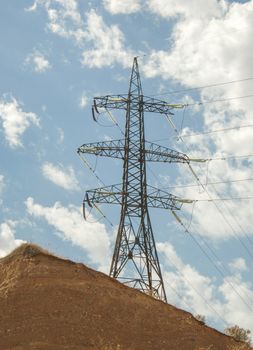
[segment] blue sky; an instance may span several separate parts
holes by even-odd
[[[114,227],[92,210],[87,223],[83,220],[80,208],[85,190],[101,186],[94,175],[86,168],[76,154],[76,149],[84,143],[121,138],[120,132],[106,113],[101,113],[97,124],[92,120],[91,107],[93,96],[127,92],[133,56],[138,56],[144,94],[155,96],[169,102],[190,105],[176,111],[172,119],[178,133],[164,116],[147,114],[145,118],[147,139],[188,154],[191,158],[212,159],[203,163],[191,163],[194,173],[185,165],[174,166],[166,164],[148,166],[148,183],[166,189],[176,195],[195,201],[184,205],[178,215],[191,234],[185,232],[169,211],[151,210],[151,216],[169,302],[192,313],[205,315],[209,325],[222,329],[229,325],[238,324],[253,331],[253,294],[252,275],[253,241],[251,206],[252,186],[252,97],[243,97],[253,94],[252,76],[253,1],[234,2],[210,0],[177,0],[106,0],[102,1],[52,0],[6,2],[1,8],[0,21],[1,56],[0,111],[1,158],[0,169],[0,255],[4,256],[23,241],[34,242],[56,253],[108,273],[119,216],[119,208],[100,207]],[[86,157],[105,184],[121,183],[122,161],[107,159]],[[120,127],[124,129],[124,114],[112,112]],[[198,103],[223,99],[215,103]],[[247,200],[230,200],[243,197]],[[213,87],[196,89],[208,85]]]

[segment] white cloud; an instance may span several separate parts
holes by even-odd
[[[110,243],[110,239],[109,234],[106,230],[105,225],[98,222],[94,223],[94,219],[91,214],[88,219],[92,221],[92,223],[85,221],[81,215],[80,208],[72,205],[65,207],[58,202],[57,202],[51,207],[45,207],[39,204],[34,203],[34,199],[29,197],[26,201],[27,210],[29,214],[39,218],[45,219],[49,225],[53,226],[60,234],[62,239],[67,240],[87,251],[91,263],[98,264],[101,270],[108,271],[109,265]]]
[[[47,71],[47,70],[51,68],[51,64],[50,63],[43,54],[36,50],[31,54],[29,54],[25,61],[26,65],[31,65],[33,69],[36,73],[43,73]]]
[[[0,120],[2,123],[3,130],[7,141],[9,145],[13,148],[22,146],[21,137],[28,127],[32,124],[39,126],[39,120],[38,116],[34,113],[30,112],[24,112],[21,106],[15,98],[11,96],[9,99],[5,94],[0,101]]]
[[[237,258],[232,261],[229,265],[230,266],[232,270],[237,271],[246,271],[248,269],[246,263],[245,259],[240,257],[241,258]]]
[[[15,226],[16,226],[15,222],[11,221],[6,221],[8,222],[1,223],[0,226],[0,256],[1,258],[9,254],[12,250],[16,248],[23,243],[25,243],[23,240],[15,239]]]
[[[200,0],[190,0],[186,1],[182,0],[147,0],[147,4],[150,10],[155,13],[165,18],[175,17],[178,16],[202,18],[209,18],[219,16],[224,12],[227,7],[226,1],[222,0],[223,1],[207,0],[204,2]]]
[[[48,17],[49,21],[47,26],[53,33],[65,38],[73,38],[78,41],[82,40],[83,36],[82,24],[83,24],[78,8],[77,0],[35,0],[34,4],[26,10],[31,12],[36,11],[41,6],[46,10]]]
[[[251,44],[250,37],[253,30],[251,26],[253,2],[251,1],[244,4],[233,3],[228,7],[227,11],[223,11],[222,3],[217,1],[210,1],[217,9],[217,13],[210,11],[210,7],[200,0],[195,0],[195,5],[199,7],[205,6],[207,16],[204,18],[199,18],[198,16],[201,11],[195,11],[189,2],[182,1],[181,5],[189,11],[189,17],[185,18],[179,18],[173,29],[171,37],[172,43],[171,49],[167,51],[165,50],[153,51],[146,68],[146,74],[150,76],[161,76],[164,78],[177,79],[182,83],[189,86],[205,85],[211,83],[232,80],[245,76],[245,70],[250,69]],[[173,9],[166,5],[164,9],[160,14],[166,13],[166,9]],[[242,26],[237,26],[239,22]],[[197,14],[197,18],[193,15]]]
[[[88,103],[89,99],[84,93],[83,93],[79,101],[79,107],[82,109],[86,107]]]
[[[100,68],[106,66],[110,66],[116,63],[120,64],[126,67],[130,66],[134,55],[130,49],[125,48],[125,40],[124,35],[117,25],[107,25],[104,21],[102,17],[98,14],[93,9],[86,13],[86,17],[84,20],[78,10],[78,3],[74,0],[37,0],[31,8],[30,6],[30,11],[36,11],[40,5],[46,10],[49,21],[47,27],[55,34],[64,38],[73,40],[79,46],[82,51],[82,56],[81,61],[84,66]],[[129,8],[134,9],[133,3]],[[125,5],[120,6],[125,10]]]
[[[122,1],[114,0],[103,0],[103,4],[106,10],[112,14],[130,14],[136,12],[138,12],[141,8],[140,0],[126,0]]]
[[[79,186],[74,170],[71,166],[66,167],[66,168],[61,165],[55,165],[51,163],[48,162],[43,164],[42,168],[42,172],[45,178],[46,178],[55,184],[67,190],[72,191],[77,191],[80,189]]]
[[[78,9],[77,1],[75,0],[35,0],[33,4],[28,8],[25,10],[29,12],[36,11],[39,5],[40,6],[44,6],[48,12],[54,8],[56,12],[60,12],[59,13],[63,18],[68,19],[68,18],[72,19],[75,23],[80,23],[81,19]]]
[[[159,253],[163,254],[166,265],[163,272],[164,282],[167,289],[167,293],[170,297],[170,303],[175,304],[183,308],[187,308],[195,314],[201,314],[205,316],[210,320],[220,321],[225,320],[229,325],[238,324],[242,327],[253,330],[253,319],[252,312],[248,309],[253,307],[253,292],[252,285],[242,280],[240,275],[232,276],[225,276],[219,285],[216,280],[201,274],[195,268],[188,264],[185,264],[177,254],[173,246],[168,242],[165,243],[158,243],[157,246]],[[224,299],[224,303],[220,299],[220,295]]]
[[[117,25],[107,26],[100,15],[96,14],[94,10],[91,10],[87,15],[87,28],[85,34],[85,38],[86,42],[91,43],[91,47],[83,51],[82,58],[82,64],[89,67],[95,67],[100,68],[106,66],[110,66],[115,63],[121,64],[125,67],[127,67],[131,64],[133,53],[129,50],[125,49],[124,44],[124,35]]]

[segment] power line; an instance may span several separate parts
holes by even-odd
[[[246,155],[239,155],[231,156],[221,157],[206,159],[210,161],[213,160],[211,161],[220,160],[236,159],[243,158],[248,158],[253,157],[253,154],[250,154]]]
[[[91,166],[84,156],[79,153],[79,156],[82,161],[86,167],[90,170],[98,181],[98,183],[102,184],[104,187],[104,183],[97,174],[96,172]],[[101,214],[101,216],[96,222],[100,221],[102,218],[106,220],[110,225],[112,227],[114,227],[114,225],[111,221],[96,204],[94,204],[94,208]]]
[[[236,126],[227,128],[212,130],[204,132],[196,133],[192,134],[188,134],[182,135],[181,133],[181,137],[185,138],[198,136],[203,135],[211,134],[213,133],[226,132],[234,130],[236,130],[244,128],[248,128],[253,127],[253,124],[247,124],[249,125]],[[160,141],[162,140],[157,140]]]
[[[175,288],[173,287],[172,287],[171,283],[169,283],[165,278],[164,281],[165,282],[167,283],[167,288],[169,288],[176,294],[180,301],[184,303],[187,308],[190,308],[188,309],[193,311],[191,312],[195,312],[195,311],[191,305],[183,299],[183,295],[179,294]]]
[[[253,258],[253,257],[249,249],[248,248],[241,239],[236,233],[234,228],[230,222],[227,219],[223,212],[221,211],[216,202],[213,202],[216,208],[222,216],[224,220],[229,226],[232,230],[234,237],[239,240],[239,241],[244,248],[247,252],[250,257]],[[198,183],[203,189],[206,192],[210,199],[212,199],[211,195],[209,193],[204,185],[203,185],[198,177],[193,170],[190,164],[188,164],[192,174],[193,174],[196,179]],[[237,224],[249,241],[251,242],[251,240],[244,230],[243,231],[242,227],[237,220]],[[231,156],[230,158],[243,158],[251,156],[252,155],[246,155],[248,156],[243,155],[245,156]],[[186,146],[189,152],[189,148],[186,144],[182,137],[179,137],[179,138]],[[226,158],[222,157],[224,158],[217,158],[217,160],[225,160]],[[174,126],[174,131],[177,133],[179,132],[177,130]],[[227,202],[223,201],[224,205]],[[170,123],[172,126],[173,128],[173,125]],[[229,157],[227,157],[228,160]]]
[[[221,269],[216,265],[211,257],[206,252],[203,248],[191,233],[188,228],[190,227],[186,228],[183,223],[179,221],[180,223],[184,228],[186,232],[190,234],[191,237],[201,250],[207,257],[209,261],[213,264],[216,270],[221,274],[223,278],[227,278],[226,277]],[[227,282],[244,303],[247,307],[251,309],[251,307],[245,300],[238,291],[237,291],[232,283],[227,281]],[[217,261],[219,258],[215,252],[203,238],[201,239],[213,255]],[[235,234],[233,226],[230,223],[230,229],[231,227],[236,237],[241,243],[244,247],[245,248],[246,247],[239,237]],[[216,207],[220,212],[225,220],[226,219],[227,223],[229,223],[224,215],[220,210],[216,204]],[[222,267],[223,267],[224,271],[228,272],[227,268],[225,266],[222,262],[220,262]],[[253,257],[249,250],[247,249],[246,249],[249,255],[253,258]],[[152,175],[158,179],[156,175],[152,171]],[[214,201],[211,199],[207,200],[199,200],[202,201]],[[176,214],[172,211],[173,215],[178,218],[177,214]],[[204,188],[208,195],[210,198],[210,195],[208,191]],[[219,199],[220,201],[225,200],[223,199]],[[193,201],[197,203],[198,200]],[[200,181],[197,176],[198,181]],[[202,183],[201,186],[203,187]],[[194,171],[193,174],[195,174]],[[250,198],[253,199],[253,197]],[[192,170],[191,166],[190,167]]]
[[[214,266],[225,279],[225,276],[223,272],[219,269],[213,261],[211,257],[205,252],[203,248],[191,233],[190,233],[189,228],[190,227],[186,228],[183,223],[178,220],[180,223],[184,228],[187,233],[189,233],[191,237],[194,241],[199,247],[202,251],[208,258]],[[213,255],[217,261],[219,258],[215,252],[203,238],[202,237],[202,242],[204,242],[204,243]],[[231,283],[230,281],[229,283],[233,289],[243,302],[250,308],[251,308],[248,304],[244,299],[234,287]],[[225,266],[222,262],[220,262],[222,267],[223,267],[224,271],[228,272],[227,268]],[[237,223],[241,229],[242,230],[243,230],[240,224],[238,223]],[[171,212],[175,215],[173,216],[179,217],[173,213],[173,211]],[[194,186],[198,186],[200,185],[196,185]],[[207,201],[211,201],[210,199]],[[250,198],[253,199],[253,197]],[[222,200],[224,199],[219,199]],[[192,221],[192,216],[191,219]],[[214,311],[217,313],[215,310]]]
[[[205,184],[205,186],[212,185],[222,184],[226,184],[240,182],[253,181],[253,178],[247,178],[243,179],[239,179],[224,181],[209,182]],[[177,185],[171,186],[161,187],[161,189],[171,189],[184,188],[199,187],[199,184],[187,184],[185,185]]]
[[[231,211],[226,203],[226,202],[230,201],[241,200],[253,200],[253,196],[248,196],[250,197],[240,197],[232,198],[234,197],[222,198],[203,199],[197,200],[193,200],[194,205],[195,204],[198,202],[209,202],[222,201],[228,212],[238,226],[241,231],[251,244],[253,244],[253,242],[238,220]],[[247,251],[251,258],[253,259],[253,256],[250,251],[240,238],[236,235],[234,229],[234,237],[236,237],[241,243]],[[191,216],[191,222],[192,220],[192,214]],[[232,225],[229,226],[232,228]]]
[[[204,199],[197,199],[191,201],[195,202],[208,202],[225,201],[242,200],[252,200],[253,198],[253,196],[249,196],[247,197],[232,197],[222,198],[218,197],[220,198]]]
[[[226,277],[222,270],[220,269],[210,256],[204,249],[198,241],[191,232],[187,229],[182,221],[176,213],[172,210],[171,211],[172,213],[180,225],[184,228],[185,232],[189,234],[190,236],[200,249],[202,252],[212,264],[215,268],[218,273],[222,276],[222,278],[226,279]],[[248,303],[241,295],[230,281],[226,281],[230,286],[233,290],[239,297],[251,312],[253,311],[251,307]],[[218,258],[216,254],[208,244],[209,249],[211,250],[214,255],[215,253],[216,258]],[[205,244],[207,245],[206,241]]]
[[[225,220],[232,230],[235,236],[240,242],[243,246],[252,259],[253,258],[252,254],[242,240],[237,235],[233,227],[229,221],[227,219],[223,213],[219,208],[217,204],[218,203],[213,202],[217,210],[219,211],[223,218]],[[209,161],[212,160],[224,160],[240,158],[245,158],[252,157],[252,155],[240,155],[238,156],[231,156],[219,158],[208,159]],[[184,139],[179,134],[179,133],[173,122],[171,121],[169,117],[168,116],[168,120],[170,124],[176,133],[177,134],[179,135],[178,138],[179,139],[186,145]],[[251,239],[250,238],[242,227],[238,220],[235,220],[234,216],[230,214],[233,217],[237,224],[240,229],[251,243],[252,243]],[[211,197],[209,193],[206,188],[202,185],[199,179],[193,171],[190,165],[189,165],[191,170],[193,174],[197,179],[206,193],[207,193],[211,201]],[[240,197],[242,198],[240,198],[235,199],[247,200],[253,199],[249,197],[245,198]],[[223,201],[224,205],[226,205],[226,202],[222,199],[219,198],[220,201]],[[228,201],[226,200],[231,200],[234,198],[229,198],[224,200]],[[244,127],[249,127],[247,126],[241,126]],[[250,97],[248,96],[243,96],[246,97]],[[189,147],[186,148],[189,150]],[[238,97],[241,98],[243,97]]]
[[[216,199],[225,202],[223,203],[230,215],[236,223],[241,231],[251,244],[253,244],[252,240],[249,236],[233,213],[231,213],[231,211],[228,206],[226,202],[230,200],[235,200],[236,199],[234,198],[228,197],[230,198],[224,199],[220,198]],[[216,192],[217,192],[214,186],[215,185],[220,184],[233,183],[247,181],[252,181],[253,179],[253,178],[249,178],[247,179],[240,179],[228,181],[211,182],[206,184],[205,185],[205,186],[212,185],[212,186]],[[165,187],[161,189],[176,188],[185,188],[199,187],[199,185],[189,184],[191,185],[174,186],[166,187]],[[249,199],[247,200],[253,199],[253,197],[238,197],[236,200],[239,199],[237,200]],[[198,200],[193,202],[193,204],[195,204],[199,201],[205,201],[203,200]],[[191,224],[193,213],[193,212],[192,211],[190,222]],[[206,201],[210,201],[212,200],[208,200]]]
[[[198,104],[199,105],[210,103],[227,101],[232,100],[253,97],[253,93],[252,95],[247,95],[236,97],[232,97],[221,99],[206,101],[201,102],[192,104],[184,105],[187,106],[193,106]],[[244,244],[244,242],[237,236],[235,231],[233,227],[229,221],[227,219],[224,214],[217,205],[215,202],[215,206],[218,211],[219,211],[223,218],[230,227],[232,230],[236,238],[240,241],[243,246],[247,251],[248,254],[253,258],[252,254],[251,253]],[[237,291],[232,284],[228,281],[227,281],[235,292],[237,294],[247,307],[251,308],[245,300]],[[210,199],[207,201],[212,201],[217,200],[215,199],[213,200],[210,195],[206,188],[202,185],[199,179],[196,175],[193,171],[192,172],[208,195]],[[196,239],[192,236],[195,242],[204,253],[209,259],[212,263],[212,260],[208,254],[204,251],[202,247]],[[228,157],[225,159],[232,158],[243,158],[248,157],[253,155],[249,155],[245,156],[246,155],[242,156],[236,156]],[[176,132],[178,135],[178,131],[172,121],[168,118],[168,120]],[[215,263],[213,263],[218,272],[225,278],[225,276],[222,271],[217,267]],[[207,243],[205,243],[214,256],[217,258],[217,256],[215,252],[211,249]],[[253,199],[253,197],[242,197],[240,198],[235,198],[238,199]],[[210,160],[225,160],[224,156],[223,158],[219,158],[209,159]],[[217,199],[220,200],[222,201],[227,200],[231,200],[234,198],[228,198],[224,199],[222,198]],[[182,140],[182,135],[179,135],[179,140],[180,139],[184,142],[183,138]],[[250,80],[253,79],[253,78],[249,78],[246,80]],[[227,268],[223,267],[225,271],[225,269]],[[233,83],[231,82],[226,82],[229,83]],[[189,165],[191,170],[191,166]],[[241,225],[240,228],[242,229]],[[187,232],[189,232],[188,229]]]
[[[224,202],[224,207],[225,205],[226,209],[230,215],[236,223],[241,231],[251,244],[253,244],[253,241],[252,240],[247,233],[243,228],[242,226],[235,215],[231,211],[228,205],[227,206],[227,202]],[[214,185],[213,184],[213,188],[216,190]]]
[[[249,98],[253,97],[253,94],[248,94],[250,95],[244,95],[235,97],[231,97],[220,99],[215,99],[207,101],[203,101],[195,102],[191,104],[185,104],[186,107],[189,107],[199,105],[210,104],[218,102],[222,102],[235,100]]]
[[[247,252],[249,256],[253,259],[253,256],[248,248],[241,239],[236,233],[234,228],[232,225],[227,219],[222,211],[221,211],[216,202],[213,201],[214,204],[216,208],[220,213],[222,216],[224,220],[229,226],[232,230],[234,237],[236,237]],[[189,167],[192,173],[197,180],[198,183],[208,195],[211,201],[212,198],[206,188],[201,182],[200,180],[193,170],[190,164],[188,164]],[[250,157],[253,155],[246,155],[248,156],[242,155],[244,156],[230,156],[226,158],[217,158],[212,160],[224,160],[230,158],[241,158]],[[239,227],[250,242],[252,242],[251,240],[238,221],[237,219],[236,222]],[[168,117],[168,120],[176,133],[178,134],[178,131],[174,125],[173,122],[172,123]],[[183,138],[179,136],[179,138],[186,146],[189,152],[189,148],[186,144]],[[225,201],[223,200],[224,205],[225,205]],[[251,198],[246,198],[249,199]]]
[[[253,155],[249,154],[250,155],[244,155],[230,156],[222,157],[210,158],[206,158],[206,161],[217,160],[225,160],[229,159],[244,158],[252,157]],[[186,147],[188,152],[190,152],[190,148],[187,145],[185,141],[179,133],[176,127],[173,122],[170,118],[171,117],[167,116],[167,120],[172,128],[173,128],[175,132],[178,136],[178,139],[182,141],[182,142]],[[192,168],[193,167],[190,167],[191,171],[197,179],[198,180],[199,180],[195,173],[194,172]],[[161,141],[161,139],[159,140],[155,140],[157,141]],[[168,140],[168,138],[165,139]],[[151,141],[154,142],[156,141]],[[202,183],[201,185],[203,186]]]
[[[210,194],[204,185],[203,185],[198,177],[193,170],[190,164],[188,164],[189,167],[192,173],[200,185],[207,194],[209,198],[213,203],[215,207],[223,218],[224,220],[231,229],[234,237],[238,240],[247,252],[249,256],[253,259],[253,256],[248,248],[238,235],[237,235],[235,230],[233,226],[226,217],[222,211],[217,204],[216,201],[212,201],[212,196]]]
[[[235,230],[233,226],[229,221],[221,210],[215,200],[213,203],[215,207],[223,218],[223,219],[231,229],[234,237],[238,240],[247,252],[249,256],[253,259],[253,256],[248,248],[238,235],[237,235]],[[189,163],[187,163],[188,166],[192,174],[195,178],[197,181],[197,182],[207,194],[210,200],[212,200],[212,197],[206,188],[201,182],[199,178]],[[178,133],[178,131],[169,117],[170,116],[167,116],[167,120],[174,130],[177,135]],[[179,135],[179,139],[185,144],[188,151],[189,151],[189,147],[188,147],[183,139]]]
[[[99,183],[103,186],[105,186],[104,182],[103,182],[97,174],[96,172],[91,166],[85,157],[79,153],[78,154],[80,158],[84,164],[93,174],[96,178],[98,182]]]
[[[208,131],[204,132],[200,132],[192,134],[184,134],[184,136],[181,132],[180,137],[181,138],[185,139],[186,138],[193,137],[210,134],[215,133],[224,132],[228,132],[234,130],[240,130],[240,129],[253,127],[253,124],[249,124],[247,125],[237,126],[233,127],[218,129]],[[153,142],[166,141],[170,139],[168,138],[161,138],[163,139],[158,139],[150,141]]]
[[[171,265],[175,268],[178,273],[182,276],[183,281],[191,287],[195,292],[216,315],[227,325],[228,325],[227,321],[223,318],[217,310],[207,301],[204,297],[192,284],[183,274],[179,268],[173,263],[171,259],[169,259],[166,255],[166,258],[170,264]],[[164,280],[174,291],[174,288],[172,288],[171,283],[167,283],[169,282],[165,279]],[[181,296],[181,300],[186,304],[186,303]],[[177,292],[175,293],[179,296],[180,296]],[[190,308],[192,308],[191,306]]]
[[[191,91],[196,90],[200,90],[208,88],[220,86],[227,85],[240,82],[248,81],[253,80],[253,77],[249,77],[249,78],[242,79],[229,81],[227,82],[216,83],[202,86],[190,88],[185,89],[175,90],[172,91],[159,94],[154,94],[150,96],[156,97],[154,96],[164,96],[172,94],[174,94]]]

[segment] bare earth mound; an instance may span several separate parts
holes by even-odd
[[[242,344],[200,323],[189,313],[178,309],[121,284],[103,274],[90,269],[83,265],[56,257],[34,245],[25,244],[6,257],[0,260],[0,349],[25,350],[33,349],[60,350],[66,349],[75,350],[125,350],[129,349],[146,350],[223,350],[250,349]]]

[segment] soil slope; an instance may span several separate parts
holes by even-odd
[[[8,256],[0,260],[0,350],[27,350],[31,349],[60,350],[66,349],[75,350],[125,350],[129,349],[144,350],[222,350],[249,349],[241,344],[211,328],[200,323],[189,313],[178,309],[121,284],[114,280],[81,264],[74,263],[54,256],[34,245],[24,244]]]

